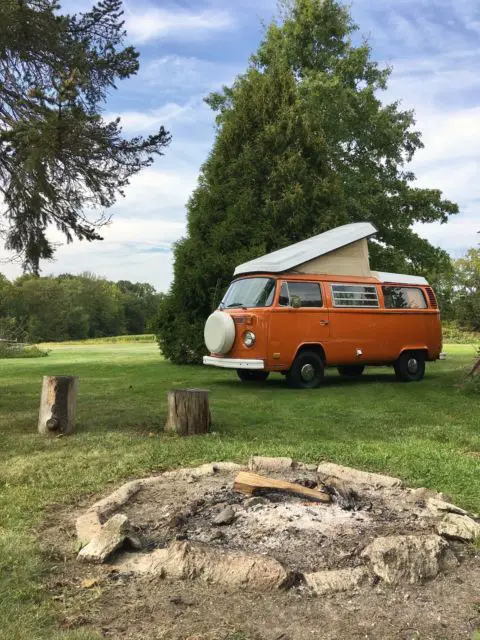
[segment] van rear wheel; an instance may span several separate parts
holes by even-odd
[[[364,365],[346,365],[344,366],[339,366],[338,371],[341,376],[348,377],[356,377],[361,376],[365,368]]]
[[[397,380],[404,382],[410,382],[419,381],[423,379],[425,371],[425,353],[412,351],[410,352],[403,352],[399,357],[394,364],[394,368]]]
[[[263,381],[267,379],[269,375],[269,371],[257,370],[241,369],[237,369],[236,371],[239,378],[243,381]]]
[[[300,352],[295,359],[290,369],[287,373],[287,383],[294,388],[315,388],[319,386],[323,380],[324,376],[324,364],[322,359],[316,352],[306,350]]]

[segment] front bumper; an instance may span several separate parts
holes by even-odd
[[[235,369],[241,369],[262,370],[265,368],[265,364],[264,360],[258,359],[228,358],[223,358],[212,356],[203,356],[203,364],[224,368]]]

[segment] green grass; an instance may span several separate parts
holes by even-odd
[[[55,634],[55,605],[42,588],[42,576],[51,569],[51,561],[39,554],[33,534],[47,507],[55,503],[68,503],[126,479],[181,465],[195,465],[205,461],[229,459],[245,462],[250,454],[287,455],[310,462],[326,459],[366,469],[399,475],[411,486],[426,486],[447,492],[459,504],[478,511],[480,507],[480,459],[470,454],[480,451],[478,396],[466,393],[460,385],[475,350],[466,344],[447,347],[448,360],[429,364],[425,380],[419,384],[396,384],[390,369],[372,369],[358,381],[345,381],[330,370],[324,387],[313,391],[288,390],[279,374],[262,383],[240,383],[233,372],[203,367],[178,367],[162,361],[154,344],[123,343],[70,346],[57,345],[45,359],[0,361],[0,615],[3,637],[15,640],[54,638],[58,640],[92,640],[96,634],[67,631]],[[77,435],[49,440],[35,434],[42,375],[79,375]],[[184,439],[160,435],[166,416],[166,392],[173,387],[200,387],[209,389],[214,431],[209,436]]]
[[[154,334],[142,334],[138,335],[123,335],[98,338],[94,338],[83,340],[72,340],[60,342],[52,342],[42,343],[38,346],[50,348],[54,347],[95,345],[110,344],[139,343],[153,343],[157,340]]]

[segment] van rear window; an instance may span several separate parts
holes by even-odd
[[[375,308],[379,307],[378,294],[375,286],[369,285],[331,284],[332,299],[334,307],[368,307]]]
[[[382,288],[386,308],[395,309],[423,309],[428,307],[423,292],[420,288],[410,287],[384,286]]]

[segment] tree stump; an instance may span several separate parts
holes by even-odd
[[[207,433],[211,422],[208,398],[208,391],[199,389],[180,389],[168,391],[168,416],[165,428],[166,431],[172,431],[181,436],[195,435],[199,435]]]
[[[54,436],[70,434],[74,431],[75,425],[76,394],[78,385],[78,378],[71,376],[44,376],[42,389],[38,428],[40,434],[48,436]]]

